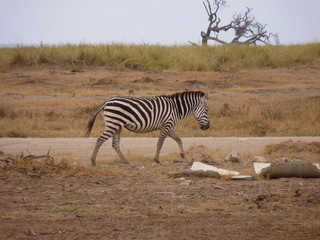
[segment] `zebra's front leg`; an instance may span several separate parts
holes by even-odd
[[[120,148],[119,144],[120,140],[120,130],[114,134],[113,137],[112,146],[116,152],[123,163],[128,164],[130,163],[124,156],[121,151]]]
[[[176,134],[172,129],[168,134],[170,137],[176,141],[178,145],[180,150],[180,154],[181,158],[183,158],[184,160],[185,156],[184,151],[181,138],[177,135]]]

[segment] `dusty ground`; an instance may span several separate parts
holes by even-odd
[[[316,239],[320,237],[320,179],[285,178],[272,180],[266,180],[253,174],[251,159],[244,158],[238,163],[233,163],[214,158],[212,152],[204,146],[193,146],[186,150],[188,158],[195,160],[206,160],[219,167],[238,171],[255,176],[253,181],[234,181],[227,177],[221,179],[186,177],[188,178],[171,178],[168,173],[189,169],[189,164],[176,164],[166,161],[160,165],[149,162],[135,162],[131,165],[124,165],[114,162],[99,164],[98,168],[84,167],[73,165],[67,159],[57,164],[45,164],[43,159],[24,157],[17,157],[4,167],[4,161],[0,170],[0,239],[235,239]],[[269,159],[281,156],[307,155],[319,161],[320,147],[319,142],[307,143],[287,141],[279,144],[269,145],[265,153]]]
[[[255,176],[254,181],[233,181],[228,178],[217,179],[201,178],[171,178],[167,173],[188,169],[188,164],[172,164],[172,156],[166,156],[162,165],[154,165],[150,159],[136,159],[133,166],[123,165],[116,161],[105,162],[96,169],[77,165],[78,157],[67,155],[60,161],[53,164],[43,164],[43,159],[27,159],[17,162],[11,161],[9,165],[0,167],[0,239],[251,239],[320,239],[320,179],[301,179],[295,178],[268,180]],[[226,100],[233,103],[244,100],[276,99],[278,103],[319,96],[319,81],[320,69],[316,67],[296,69],[273,69],[231,72],[200,73],[194,72],[110,72],[99,68],[77,73],[59,68],[43,69],[34,70],[14,69],[7,73],[0,73],[0,80],[3,85],[0,92],[2,106],[10,105],[10,109],[4,108],[3,115],[15,108],[24,109],[26,101],[30,109],[38,107],[45,103],[44,108],[53,105],[59,114],[70,111],[63,108],[63,103],[68,101],[78,107],[75,102],[86,103],[100,103],[107,95],[118,94],[151,95],[184,90],[208,90],[216,105],[221,107]],[[311,159],[319,163],[320,159],[319,143],[307,145],[288,142],[268,147],[265,152],[267,158],[272,159],[284,156],[297,157],[305,161]],[[246,174],[253,174],[251,160],[248,155],[239,163],[227,163],[217,157],[214,153],[199,146],[195,149],[201,149],[200,158],[202,153],[213,156],[212,163],[219,167],[236,170]],[[65,126],[64,115],[58,115],[61,119],[61,126],[56,126],[58,134],[65,130],[58,127]],[[23,148],[11,152],[15,153],[27,150]],[[49,112],[49,118],[57,112]],[[36,121],[31,115],[30,122]],[[14,160],[20,156],[11,156]],[[45,127],[41,133],[46,134]]]
[[[319,179],[282,179],[269,181],[257,180],[248,182],[205,179],[193,179],[189,182],[178,179],[172,179],[164,174],[153,176],[144,173],[149,169],[131,170],[141,172],[136,176],[119,175],[115,176],[109,175],[84,176],[63,178],[59,177],[38,179],[26,178],[0,178],[1,187],[0,192],[0,210],[1,214],[0,239],[235,239],[318,239],[320,235],[320,202]],[[174,170],[174,165],[169,167]]]

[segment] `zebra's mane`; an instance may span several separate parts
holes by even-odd
[[[182,97],[186,95],[192,95],[201,97],[205,96],[205,93],[201,91],[183,91],[185,92],[180,92],[174,93],[170,95],[164,95],[152,96],[144,97],[126,96],[114,96],[108,99],[102,106],[105,106],[108,102],[109,101],[113,99],[123,98],[136,99],[143,99],[147,98],[152,99],[162,97],[167,98],[174,99]]]
[[[174,98],[179,97],[185,95],[199,95],[201,97],[205,96],[205,93],[201,91],[186,91],[182,92],[178,92],[170,95],[163,95],[159,97],[163,97]]]

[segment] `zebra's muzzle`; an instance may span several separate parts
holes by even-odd
[[[210,123],[209,123],[205,125],[201,125],[200,129],[201,127],[201,130],[205,130],[209,129],[210,125]]]

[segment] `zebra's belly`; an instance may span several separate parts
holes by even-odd
[[[124,127],[130,131],[137,133],[142,133],[154,131],[159,129],[156,127],[147,127],[139,126],[135,124],[133,124],[129,123],[131,124],[126,124]]]

